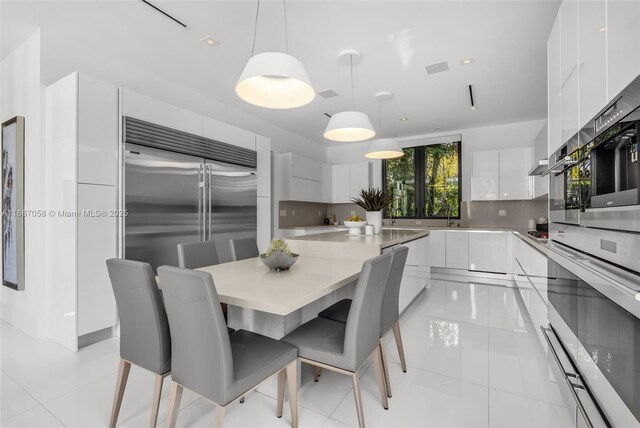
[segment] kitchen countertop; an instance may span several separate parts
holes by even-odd
[[[280,229],[287,230],[314,230],[331,229],[338,228],[347,230],[348,228],[346,226],[342,225],[337,226],[331,225],[316,225],[314,226],[296,226],[284,227],[280,227]]]
[[[331,232],[323,234],[301,236],[297,237],[287,238],[287,241],[306,241],[332,243],[345,243],[359,245],[371,245],[376,246],[380,249],[412,240],[421,238],[429,235],[430,229],[388,228],[383,228],[379,234],[375,235],[350,235],[345,231]]]

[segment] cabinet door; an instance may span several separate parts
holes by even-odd
[[[557,16],[548,40],[547,48],[548,60],[548,133],[549,137],[548,146],[548,154],[554,153],[562,144],[561,119],[561,88],[562,84],[561,73],[561,62],[560,29],[561,11]]]
[[[317,181],[309,180],[296,177],[293,177],[291,182],[292,184],[292,200],[298,201],[317,202],[322,202],[322,183]]]
[[[358,163],[354,163],[350,164],[350,198],[358,197],[363,189],[368,189],[371,187],[371,164],[368,162],[362,162]]]
[[[431,231],[429,235],[425,240],[426,240],[424,247],[424,258],[426,266],[435,267],[445,267],[446,247],[446,236],[444,231],[439,231]]]
[[[561,5],[561,24],[560,26],[561,36],[561,123],[562,145],[578,132],[579,85],[578,40],[578,2],[575,0],[564,0]]]
[[[78,82],[78,182],[85,183],[108,185],[117,185],[118,136],[118,92],[116,86],[84,75],[80,74]]]
[[[607,0],[607,46],[608,68],[608,101],[612,100],[634,79],[640,74],[640,2],[636,0]]]
[[[532,148],[529,147],[503,150],[500,150],[499,157],[499,178],[500,200],[522,200],[531,199],[533,194],[533,179],[528,175],[529,167],[532,161]]]
[[[107,270],[105,260],[116,257],[117,218],[113,216],[94,216],[80,215],[77,221],[77,292],[78,336],[96,331],[116,325],[116,305]],[[110,186],[79,184],[77,196],[79,213],[86,209],[95,212],[99,210],[115,210],[117,205],[116,186]]]
[[[548,156],[548,122],[541,130],[534,141],[533,157],[531,164],[532,167],[537,166],[540,160]],[[537,198],[547,194],[549,190],[548,185],[548,176],[545,177],[537,176],[533,178],[533,198]]]
[[[322,181],[322,163],[313,159],[298,155],[294,153],[292,155],[292,176],[302,178],[309,180]]]
[[[507,232],[471,232],[469,235],[469,264],[468,270],[497,273],[507,273]]]
[[[202,133],[204,137],[225,143],[255,151],[256,149],[256,141],[255,134],[245,130],[219,121],[208,117],[203,117],[202,128]]]
[[[469,232],[450,231],[446,231],[445,235],[446,237],[446,267],[449,268],[469,270]]]
[[[499,151],[495,150],[489,151],[477,151],[472,154],[472,169],[471,188],[472,200],[495,200],[499,199]]]
[[[606,0],[579,0],[579,65],[579,105],[580,119],[579,124],[581,128],[587,124],[607,102],[606,55],[606,44],[607,40],[606,33]]]
[[[350,203],[350,193],[351,189],[350,184],[350,164],[340,164],[338,165],[333,165],[332,183],[333,195],[333,203]]]
[[[271,143],[269,138],[260,135],[256,135],[257,168],[257,197],[271,197],[272,179],[272,174]]]
[[[332,165],[324,163],[322,163],[322,201],[325,203],[333,203],[332,187],[333,179],[332,169]]]

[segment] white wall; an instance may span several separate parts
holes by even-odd
[[[533,146],[534,140],[546,123],[546,119],[529,121],[457,130],[443,133],[418,135],[399,139],[401,146],[406,147],[423,145],[427,139],[454,134],[462,134],[462,200],[470,200],[471,163],[473,151]],[[364,159],[368,142],[348,145],[332,145],[327,150],[327,162],[334,164],[350,162],[360,162]],[[374,175],[374,186],[381,186],[381,162],[376,162],[373,167]]]
[[[44,199],[45,151],[43,133],[44,126],[43,113],[44,90],[41,80],[41,40],[39,29],[29,37],[2,61],[0,118],[3,122],[15,116],[25,116],[25,209],[41,209],[45,207]],[[27,217],[24,222],[25,228],[25,290],[18,292],[2,286],[1,295],[2,319],[19,328],[34,337],[41,338],[47,336],[47,325],[46,321],[48,293],[44,271],[45,261],[45,247],[43,242],[45,231],[45,219]]]

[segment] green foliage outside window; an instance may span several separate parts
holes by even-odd
[[[386,211],[386,218],[391,214],[395,217],[418,218],[460,218],[460,142],[449,143],[407,148],[403,149],[405,156],[397,159],[385,161],[384,171],[385,187],[389,193],[393,195],[393,200]]]

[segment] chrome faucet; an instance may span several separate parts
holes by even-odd
[[[389,217],[390,221],[390,226],[393,226],[396,222],[396,221],[393,217],[393,207],[390,211]]]

